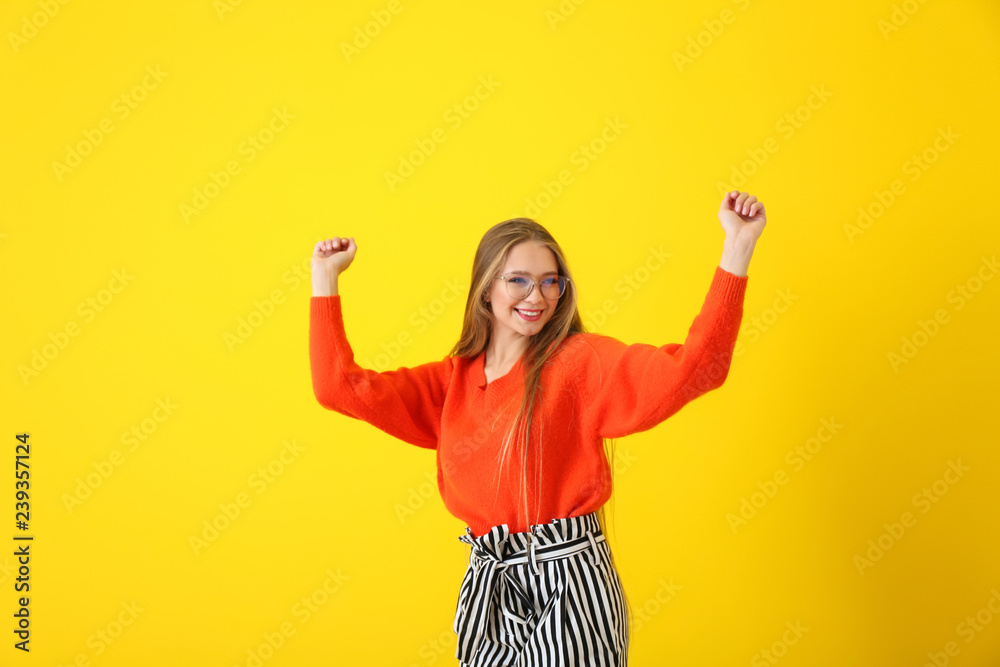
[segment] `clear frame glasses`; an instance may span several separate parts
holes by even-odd
[[[563,276],[549,276],[538,282],[523,275],[501,275],[496,278],[505,282],[508,296],[513,299],[518,300],[525,299],[532,291],[536,284],[540,286],[540,292],[545,299],[552,301],[556,300],[564,294],[570,279]]]

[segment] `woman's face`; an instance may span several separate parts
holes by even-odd
[[[512,334],[529,336],[539,333],[552,316],[559,301],[550,301],[541,296],[541,284],[535,284],[525,299],[514,299],[510,297],[504,280],[495,279],[488,297],[493,315],[493,330],[495,335],[501,333],[497,327],[509,329],[501,335]],[[559,275],[555,254],[546,245],[532,241],[525,241],[511,247],[500,275],[510,278],[516,275],[529,280],[539,281],[547,277]],[[525,315],[533,315],[532,311],[539,311],[537,318],[527,318],[518,311],[529,311]]]

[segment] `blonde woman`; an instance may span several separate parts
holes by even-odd
[[[445,358],[413,367],[380,372],[358,366],[345,334],[338,278],[357,257],[355,237],[335,237],[316,243],[312,260],[313,295],[310,306],[310,357],[314,394],[323,407],[366,422],[407,443],[436,451],[438,487],[446,508],[467,525],[459,539],[470,546],[470,560],[459,590],[453,626],[457,639],[456,657],[463,667],[526,665],[622,667],[627,664],[631,612],[605,535],[603,508],[613,489],[607,441],[653,428],[695,398],[721,385],[727,376],[741,319],[750,257],[766,223],[764,205],[746,192],[726,192],[717,213],[726,239],[705,300],[683,344],[626,344],[612,337],[585,331],[578,310],[578,295],[566,257],[551,233],[531,218],[515,218],[497,224],[485,233],[475,254],[461,337]],[[610,248],[626,243],[604,234],[596,242]]]

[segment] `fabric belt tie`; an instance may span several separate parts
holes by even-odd
[[[527,563],[535,576],[540,575],[536,562],[564,558],[589,548],[592,562],[597,565],[597,544],[606,540],[606,535],[588,530],[585,535],[575,539],[537,547],[533,535],[529,533],[529,543],[527,549],[504,558],[474,543],[471,531],[467,529],[467,534],[460,536],[459,540],[471,546],[474,559],[471,587],[467,603],[467,612],[460,626],[454,629],[459,636],[458,648],[455,657],[471,663],[485,635],[488,621],[492,617],[494,604],[498,603],[504,616],[511,621],[524,625],[528,623],[533,613],[529,611],[527,618],[521,618],[514,600],[520,600],[525,608],[531,609],[531,602],[515,576],[507,571],[510,566]],[[472,642],[465,640],[471,630]],[[503,546],[502,541],[497,550],[502,554]]]

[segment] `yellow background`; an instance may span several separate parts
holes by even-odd
[[[709,285],[724,239],[715,213],[725,189],[747,190],[765,203],[769,220],[752,262],[737,356],[726,384],[651,431],[619,440],[611,540],[636,619],[632,665],[925,665],[986,666],[1000,662],[1000,578],[995,409],[1000,281],[986,262],[998,253],[996,113],[1000,75],[1000,7],[994,2],[555,2],[243,2],[152,3],[19,0],[3,3],[0,265],[4,305],[1,474],[0,665],[253,665],[263,646],[264,665],[455,665],[452,618],[468,551],[433,485],[435,456],[316,404],[308,362],[309,255],[320,238],[355,235],[360,251],[341,284],[347,331],[359,361],[380,371],[444,357],[458,336],[474,250],[486,228],[529,213],[553,233],[567,252],[591,329],[631,342],[681,343]],[[17,432],[31,433],[31,652],[14,650],[14,444]],[[821,447],[797,470],[787,454],[821,436]],[[744,498],[760,505],[745,525],[730,525]],[[413,155],[414,172],[391,187],[386,177]],[[198,550],[191,543],[213,521],[226,527]],[[644,273],[652,248],[670,255],[661,269]],[[856,564],[880,539],[887,549],[866,568]],[[906,511],[914,520],[897,539],[886,532]],[[269,465],[281,472],[262,488],[254,474]],[[906,363],[892,365],[906,339],[915,345]],[[227,527],[222,509],[249,498]],[[283,628],[293,631],[274,652],[265,648]],[[183,215],[209,185],[202,211]],[[946,476],[950,460],[968,468],[961,477]],[[755,497],[782,471],[787,482]],[[841,425],[830,438],[823,419]],[[875,213],[860,227],[859,208]]]

